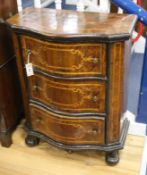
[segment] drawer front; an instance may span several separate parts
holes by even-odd
[[[60,116],[56,116],[52,113],[50,113],[42,108],[30,105],[30,110],[32,125],[33,129],[44,134],[54,140],[57,141],[67,144],[104,144],[104,120],[99,119],[70,119],[70,117],[63,118]]]
[[[52,74],[72,77],[73,76],[105,76],[106,70],[105,72],[106,67],[105,62],[105,52],[106,48],[105,44],[81,44],[66,44],[56,43],[58,44],[46,42],[28,37],[22,37],[22,41],[23,45],[25,62],[28,62],[27,51],[29,48],[31,51],[30,60],[33,64],[36,67],[48,73]]]
[[[75,112],[97,112],[104,113],[105,111],[105,84],[104,82],[98,83],[95,81],[82,82],[82,81],[73,82],[65,81],[60,81],[56,82],[56,80],[47,78],[38,74],[29,78],[29,83],[30,95],[33,100],[35,100],[39,101],[52,108],[60,111]]]

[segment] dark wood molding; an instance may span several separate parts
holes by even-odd
[[[64,77],[60,75],[50,74],[44,71],[42,71],[42,70],[35,67],[34,68],[34,72],[38,74],[42,75],[49,78],[52,78],[60,80],[68,80],[66,81],[71,80],[77,81],[86,80],[97,80],[102,81],[106,81],[109,79],[106,77],[96,76],[94,77],[88,76],[82,77],[84,76],[80,77],[75,76],[74,78],[74,76],[70,77],[66,76],[68,77]]]
[[[85,12],[85,13],[74,11],[63,10],[43,9],[27,8],[20,14],[13,17],[7,21],[8,25],[11,25],[12,30],[18,34],[26,35],[26,34],[31,36],[37,38],[51,42],[62,42],[66,43],[81,42],[108,42],[121,41],[128,40],[132,33],[134,25],[138,18],[133,15],[128,16],[127,14],[122,15],[116,14],[105,14]],[[68,32],[65,30],[67,22],[66,24],[65,14],[68,18],[70,14],[70,22],[75,25],[76,29]],[[53,20],[56,20],[57,26],[53,31],[52,28]],[[106,25],[107,23],[112,26],[113,25],[112,29],[110,31]],[[45,28],[41,28],[40,25],[44,25]],[[123,27],[124,21],[127,26]],[[78,19],[75,22],[75,16]],[[18,18],[19,15],[24,17]],[[101,30],[99,30],[99,26],[101,26]],[[25,18],[29,19],[26,22]],[[37,22],[34,24],[34,20]],[[45,16],[44,20],[42,17]],[[21,19],[21,23],[19,23],[20,21]],[[72,19],[71,14],[73,17]],[[102,24],[101,19],[103,22]],[[53,32],[46,32],[51,31]],[[41,23],[38,22],[41,21]],[[124,20],[121,19],[126,19]]]
[[[17,34],[20,35],[24,35],[34,37],[39,39],[42,40],[49,42],[64,43],[75,43],[79,42],[80,43],[90,42],[95,43],[112,43],[118,41],[122,41],[130,39],[131,34],[126,33],[115,35],[111,36],[113,35],[107,36],[108,35],[98,36],[84,36],[86,35],[80,36],[70,36],[69,38],[65,36],[61,37],[56,37],[56,38],[53,36],[48,37],[43,35],[44,34],[38,33],[35,31],[29,31],[31,30],[17,28],[16,26],[11,26],[12,30]],[[11,24],[7,23],[8,26],[10,26],[10,25]],[[134,24],[136,22],[135,20]]]
[[[28,133],[28,135],[34,136],[52,145],[62,149],[75,151],[88,150],[96,150],[100,151],[111,152],[117,150],[123,149],[125,142],[129,126],[129,122],[128,119],[125,119],[123,123],[121,133],[120,138],[118,142],[112,144],[102,145],[83,145],[85,144],[81,145],[66,145],[60,142],[57,142],[51,139],[43,134],[31,129],[27,127],[27,123],[26,126],[26,130]]]
[[[65,112],[57,110],[54,109],[48,106],[37,100],[30,99],[29,102],[31,103],[28,105],[32,106],[36,106],[39,107],[39,106],[47,110],[48,111],[53,112],[53,113],[61,115],[70,117],[73,118],[71,117],[76,117],[80,118],[81,117],[82,119],[86,118],[90,118],[88,117],[91,116],[91,118],[96,119],[102,119],[107,116],[106,115],[105,113],[93,113],[95,112],[91,113],[93,112],[89,113],[91,112],[87,113],[85,112],[79,113]]]

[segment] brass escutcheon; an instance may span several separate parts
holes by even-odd
[[[41,121],[41,118],[37,118],[36,121],[36,123],[41,123],[42,119]]]
[[[98,132],[99,131],[95,128],[93,128],[87,132],[90,134],[96,135]]]
[[[92,101],[95,102],[97,101],[97,96],[93,96]]]
[[[32,88],[33,91],[36,91],[38,87],[37,85],[33,85]]]
[[[94,64],[98,64],[99,62],[99,58],[93,58],[93,62]]]

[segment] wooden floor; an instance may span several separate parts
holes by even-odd
[[[39,146],[32,148],[27,147],[24,142],[25,133],[21,124],[17,129],[13,135],[14,144],[10,148],[6,148],[0,147],[0,175],[139,175],[141,161],[143,149],[144,142],[144,138],[130,135],[129,134],[127,140],[124,151],[120,151],[120,157],[121,159],[119,164],[113,167],[107,166],[104,160],[104,153],[94,152],[96,151],[90,151],[75,153],[70,154],[63,150],[58,149],[47,144],[42,142]]]

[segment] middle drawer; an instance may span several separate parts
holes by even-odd
[[[42,102],[43,103],[51,108],[52,108],[59,111],[74,112],[91,112],[104,113],[105,111],[105,82],[98,82],[93,80],[85,81],[84,80],[80,81],[64,81],[53,79],[43,76],[39,74],[36,74],[31,77],[29,77],[29,86],[30,98],[36,101]]]

